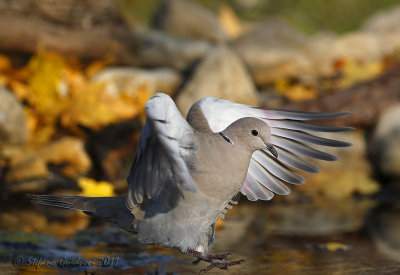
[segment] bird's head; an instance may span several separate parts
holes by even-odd
[[[271,133],[270,128],[267,123],[262,120],[256,118],[250,117],[246,117],[235,121],[224,130],[220,134],[229,142],[233,144],[235,143],[239,143],[243,146],[246,146],[252,152],[257,150],[266,149],[276,158],[278,157],[278,154],[271,142]]]

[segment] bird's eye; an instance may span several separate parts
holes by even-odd
[[[251,133],[253,136],[258,136],[258,134],[259,134],[257,130],[252,130]]]

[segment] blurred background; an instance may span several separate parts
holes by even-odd
[[[230,268],[231,274],[351,274],[400,273],[400,0],[342,0],[329,1],[209,0],[86,0],[0,0],[0,273],[23,274],[32,272],[116,274],[197,273],[205,264],[192,268],[191,258],[169,249],[138,244],[135,236],[74,211],[31,205],[25,197],[26,193],[96,196],[123,194],[127,188],[126,179],[145,118],[144,103],[157,91],[171,95],[184,115],[195,101],[208,95],[256,106],[323,112],[351,111],[353,113],[329,123],[356,127],[355,131],[337,136],[326,136],[353,143],[351,148],[331,148],[327,151],[340,157],[336,162],[315,162],[323,171],[318,174],[300,173],[308,180],[304,186],[291,186],[292,195],[277,196],[270,202],[248,202],[245,197],[218,223],[214,252],[231,251],[238,258],[245,258],[247,263]],[[63,259],[98,259],[87,264],[59,261]]]

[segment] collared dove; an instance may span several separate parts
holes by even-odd
[[[141,243],[152,243],[178,249],[185,253],[197,257],[196,264],[202,260],[212,263],[204,271],[217,267],[224,269],[231,265],[238,264],[243,261],[226,260],[229,254],[212,254],[208,252],[213,243],[215,227],[218,216],[224,217],[225,212],[236,202],[240,192],[250,200],[271,200],[275,194],[286,195],[291,191],[284,183],[299,184],[304,183],[304,179],[293,171],[289,167],[313,173],[319,172],[319,168],[303,159],[298,155],[329,161],[337,160],[334,156],[310,147],[306,143],[328,146],[343,147],[351,144],[310,135],[308,131],[323,132],[339,132],[351,130],[350,127],[327,126],[302,122],[307,120],[336,118],[348,113],[316,113],[257,108],[212,97],[203,98],[194,104],[190,110],[186,121],[181,115],[171,98],[167,94],[158,93],[148,100],[146,107],[147,119],[138,144],[135,157],[128,178],[129,189],[127,195],[112,197],[95,197],[30,195],[33,202],[39,204],[79,210],[87,214],[116,224],[128,231],[137,234]]]

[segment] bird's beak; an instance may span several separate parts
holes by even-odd
[[[267,145],[267,150],[270,151],[275,158],[278,158],[278,154],[276,150],[271,143],[265,142],[266,147]]]

